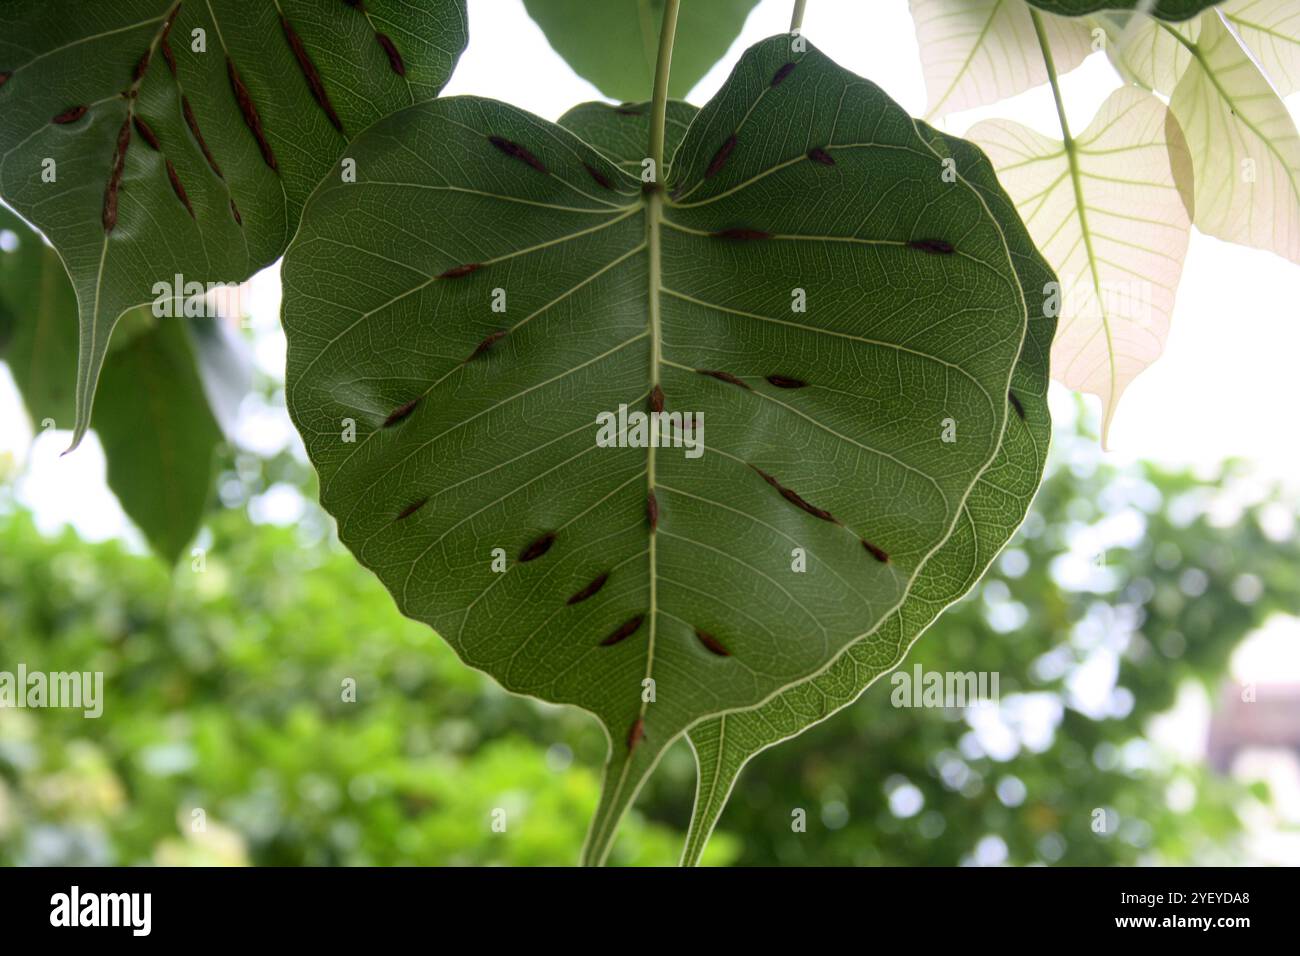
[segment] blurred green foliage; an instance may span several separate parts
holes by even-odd
[[[27,514],[0,490],[0,670],[103,670],[107,701],[97,721],[68,710],[0,710],[0,864],[568,864],[576,859],[596,793],[605,740],[587,716],[509,695],[461,663],[430,630],[400,617],[382,586],[337,546],[326,518],[310,503],[289,527],[253,523],[248,516],[269,488],[298,488],[313,501],[312,474],[288,453],[267,460],[229,453],[201,548],[174,573],[116,543],[87,544],[70,533],[43,538]],[[1101,467],[1093,438],[1059,434],[1052,471],[1023,530],[978,589],[948,612],[915,646],[904,667],[1000,673],[1001,706],[972,711],[894,708],[887,677],[844,712],[755,759],[742,776],[705,861],[714,864],[1198,863],[1239,861],[1243,807],[1270,796],[1169,757],[1144,738],[1149,718],[1168,710],[1187,680],[1217,688],[1233,647],[1272,613],[1300,608],[1300,548],[1293,533],[1263,532],[1280,507],[1267,496],[1230,502],[1244,486],[1231,472],[1210,478]],[[614,864],[672,864],[677,858],[694,786],[691,754],[682,744],[667,755],[615,848]],[[792,812],[806,811],[807,832],[792,832]],[[1092,827],[1099,809],[1111,824],[1103,834]],[[506,832],[492,829],[497,809],[505,810]],[[343,700],[347,680],[355,680],[356,702]]]

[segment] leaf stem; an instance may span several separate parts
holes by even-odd
[[[807,0],[795,0],[790,27],[790,33],[796,33],[801,30],[805,9],[807,4]]]
[[[679,0],[667,0],[661,28],[660,41],[653,88],[649,151],[654,163],[654,171],[657,182],[662,182],[663,174],[667,95],[670,67],[678,14]]]

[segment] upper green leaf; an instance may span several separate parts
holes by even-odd
[[[423,6],[388,0],[357,4],[291,0],[253,4],[228,0],[124,0],[92,4],[74,0],[11,0],[0,9],[0,194],[50,239],[74,281],[81,329],[75,401],[74,446],[88,426],[95,386],[113,327],[123,312],[154,299],[153,285],[181,273],[187,281],[239,281],[277,259],[292,236],[306,196],[344,151],[348,138],[394,110],[433,97],[443,87],[466,40],[463,0],[439,0]]]
[[[1148,7],[1149,0],[1026,0],[1032,5],[1050,13],[1066,16],[1082,16],[1103,11],[1126,10],[1140,10],[1165,20],[1176,21],[1185,20],[1220,1],[1218,0],[1157,0]]]
[[[539,24],[552,47],[569,63],[573,70],[612,99],[645,100],[651,93],[665,0],[524,0],[528,14]],[[757,0],[711,0],[681,4],[669,82],[669,95],[681,99],[727,51]]]
[[[906,113],[871,84],[779,36],[752,47],[680,143],[666,188],[648,188],[567,130],[497,102],[462,96],[401,111],[357,140],[358,183],[321,183],[284,262],[288,405],[321,478],[322,503],[338,519],[340,538],[388,585],[404,613],[433,625],[464,659],[516,691],[583,707],[598,715],[614,742],[588,858],[601,860],[620,817],[665,746],[700,717],[754,705],[822,669],[905,602],[918,568],[950,535],[972,486],[997,452],[1008,414],[1007,389],[1026,329],[1025,301],[1000,223],[977,190],[949,169]],[[602,416],[658,409],[701,417],[670,447],[603,447]],[[956,419],[959,441],[942,440],[947,420]],[[820,573],[799,573],[797,549]]]

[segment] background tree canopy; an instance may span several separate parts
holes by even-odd
[[[575,858],[594,802],[604,741],[585,716],[506,694],[461,664],[427,628],[401,617],[379,584],[330,539],[327,520],[313,505],[293,528],[254,524],[245,503],[274,484],[294,483],[313,501],[310,472],[289,455],[267,460],[226,454],[221,476],[227,506],[213,508],[204,572],[182,566],[172,583],[156,559],[126,553],[121,545],[42,537],[7,492],[0,500],[0,647],[33,669],[103,669],[117,690],[98,721],[63,712],[0,710],[0,863],[529,864]],[[1184,681],[1216,688],[1242,635],[1300,599],[1300,544],[1266,536],[1260,520],[1271,499],[1256,501],[1228,526],[1210,523],[1210,503],[1242,488],[1231,470],[1213,479],[1101,465],[1094,437],[1058,433],[1054,462],[1027,523],[978,589],[939,620],[908,659],[929,669],[1000,671],[1003,715],[1015,730],[995,752],[978,743],[970,712],[893,708],[886,680],[841,715],[752,760],[704,858],[712,864],[1204,863],[1240,860],[1244,813],[1270,795],[1161,754],[1145,738],[1148,719],[1169,709]],[[675,863],[690,810],[691,755],[680,745],[670,752],[614,848],[614,864]],[[1104,566],[1077,582],[1063,565],[1082,560],[1076,541],[1120,515],[1137,524],[1129,545],[1106,548]],[[1091,659],[1112,652],[1119,664],[1105,717],[1071,692]],[[1120,826],[1107,836],[1091,830],[1096,807],[1116,813]],[[357,680],[357,703],[341,702],[342,681]],[[791,832],[791,811],[807,813],[807,833]],[[1195,795],[1171,810],[1171,785]],[[491,828],[495,808],[507,810],[506,833]],[[206,831],[192,832],[193,809],[205,810]]]

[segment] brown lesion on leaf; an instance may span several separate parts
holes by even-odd
[[[9,80],[12,76],[12,71],[0,71],[0,87],[3,87]]]
[[[697,373],[734,385],[738,386],[747,390],[752,390],[751,386],[741,379],[730,373],[722,370],[696,369]]]
[[[874,558],[881,563],[889,563],[890,557],[888,553],[881,548],[864,539],[861,542],[866,551]]]
[[[612,108],[615,112],[621,115],[634,116],[639,116],[644,114],[645,110],[644,104],[635,104],[626,102]]]
[[[836,162],[832,156],[825,149],[818,147],[814,147],[807,153],[807,157],[811,160],[821,165],[828,166],[835,166]]]
[[[599,646],[606,647],[616,645],[636,632],[641,626],[644,620],[644,614],[639,614],[630,618],[599,642]]]
[[[58,125],[65,125],[73,123],[85,116],[88,110],[87,105],[77,105],[67,109],[52,117],[51,123]]]
[[[775,72],[770,82],[770,87],[777,87],[786,79],[796,66],[796,62],[786,62]]]
[[[408,505],[396,516],[395,521],[400,521],[409,517],[421,509],[429,500],[427,496]]]
[[[598,185],[607,190],[614,190],[615,186],[612,180],[594,167],[584,162],[583,167],[589,175]]]
[[[162,148],[159,139],[147,122],[141,117],[136,115],[133,120],[136,131],[154,151],[161,152]]]
[[[750,241],[770,239],[772,234],[761,230],[745,227],[733,227],[714,232],[710,234],[712,238],[722,239],[732,241]]]
[[[656,532],[659,518],[659,505],[654,490],[647,491],[646,512],[650,533]]]
[[[556,539],[556,534],[552,532],[547,532],[527,545],[521,553],[518,559],[520,563],[526,563],[541,557],[550,550]]]
[[[391,427],[402,421],[412,413],[420,402],[422,398],[418,397],[405,403],[392,411],[384,420],[381,427],[386,428]]]
[[[489,334],[482,340],[478,344],[472,353],[466,358],[466,362],[472,361],[492,349],[495,344],[501,339],[507,335],[507,330],[498,330]]]
[[[711,634],[696,627],[695,634],[702,645],[712,653],[718,656],[725,657],[731,656],[729,650],[715,637]]]
[[[278,163],[273,150],[266,136],[259,113],[248,89],[231,57],[227,54],[226,59],[227,73],[231,88],[246,125],[256,141],[265,164],[273,170],[278,172]]]
[[[287,17],[281,11],[280,21],[286,40],[306,80],[312,96],[337,131],[344,133],[344,127],[333,106],[319,71],[310,56],[301,38]]]
[[[105,233],[111,233],[115,228],[118,217],[118,202],[127,151],[130,143],[132,126],[132,118],[129,114],[121,126],[117,139],[109,178],[105,191],[102,213],[102,223]]]
[[[520,160],[539,172],[548,173],[547,167],[531,152],[521,145],[498,135],[488,135],[488,139],[491,144],[506,155]]]
[[[173,163],[169,159],[165,159],[166,171],[173,190],[185,207],[192,219],[195,218],[194,211],[187,194]]]
[[[633,722],[628,732],[627,743],[629,753],[633,752],[639,744],[645,737],[644,726],[645,722],[643,717],[638,716]]]
[[[662,388],[659,384],[655,384],[650,393],[648,400],[648,404],[651,411],[655,413],[663,412],[665,405],[664,394]]]
[[[230,207],[233,217],[238,225],[242,228],[242,216],[233,198],[230,198]]]
[[[483,268],[483,264],[479,263],[469,263],[452,267],[437,275],[438,279],[454,279],[461,278]]]
[[[911,240],[907,244],[909,248],[925,252],[934,255],[948,255],[955,252],[953,245],[945,240],[932,238]]]
[[[567,605],[574,605],[582,602],[597,594],[605,584],[609,576],[609,572],[602,572],[582,589],[570,596],[566,602]]]
[[[773,386],[784,389],[799,389],[807,387],[808,383],[800,379],[792,377],[776,374],[766,375],[766,380]]]
[[[224,176],[220,167],[208,147],[201,131],[190,103],[187,97],[182,95],[181,99],[182,111],[186,123],[199,146],[202,153],[209,166],[218,177],[224,179]]]
[[[737,141],[737,135],[733,132],[723,143],[715,153],[704,173],[705,180],[711,178],[721,171],[735,148]]]
[[[837,525],[841,523],[831,513],[808,502],[796,492],[780,483],[776,478],[754,465],[749,466],[789,502],[809,514],[817,518]]]
[[[403,58],[391,38],[382,32],[376,31],[375,36],[377,41],[386,54],[392,71],[397,75],[404,78],[406,74],[406,69]]]

